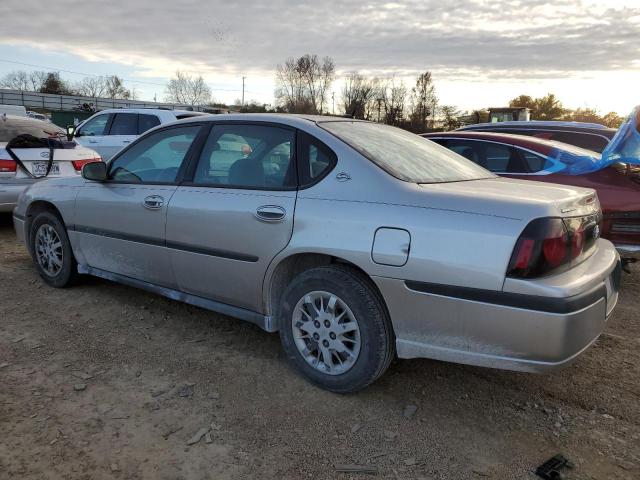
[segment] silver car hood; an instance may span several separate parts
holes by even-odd
[[[547,216],[567,217],[594,214],[598,212],[600,208],[596,193],[592,189],[524,180],[519,180],[497,177],[480,180],[432,184],[417,184],[417,191],[422,193],[415,196],[424,198],[424,207],[433,207],[486,215],[505,217],[524,220]]]

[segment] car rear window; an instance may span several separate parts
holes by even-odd
[[[20,135],[31,135],[37,138],[43,138],[56,137],[67,134],[64,130],[55,125],[41,121],[24,117],[6,116],[0,115],[0,142],[8,142]]]
[[[401,129],[375,123],[356,121],[328,121],[319,123],[319,125],[346,143],[393,176],[404,181],[419,183],[438,183],[470,180],[495,177],[492,173],[469,160],[433,142]]]
[[[114,119],[110,130],[109,135],[138,135],[138,115],[133,113],[117,113]]]
[[[154,127],[160,125],[160,119],[156,115],[140,114],[138,118],[138,134],[141,134]]]

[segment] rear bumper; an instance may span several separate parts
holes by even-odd
[[[31,184],[8,184],[0,183],[0,212],[10,212],[15,208],[19,195]]]
[[[427,358],[486,367],[541,373],[561,368],[571,363],[595,341],[601,333],[618,299],[620,268],[619,257],[610,243],[606,242],[599,253],[606,261],[594,261],[592,265],[599,265],[602,269],[599,281],[592,282],[576,295],[548,297],[500,292],[483,300],[478,294],[485,291],[473,289],[462,289],[463,293],[455,296],[455,287],[451,290],[434,288],[430,285],[379,277],[374,278],[387,303],[396,335],[396,347],[400,358]],[[520,296],[522,300],[520,307],[517,300]]]

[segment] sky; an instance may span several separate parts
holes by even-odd
[[[177,70],[203,76],[217,101],[232,103],[241,97],[242,77],[246,77],[245,99],[273,104],[275,67],[290,57],[311,53],[334,58],[338,75],[333,87],[338,102],[343,79],[351,72],[403,81],[410,88],[418,74],[429,69],[433,75],[440,104],[456,105],[460,110],[505,106],[510,98],[523,94],[538,96],[554,92],[568,108],[586,107],[626,114],[640,101],[640,0],[430,0],[390,1],[318,0],[311,2],[296,0],[244,0],[235,2],[214,0],[56,0],[53,7],[43,8],[42,0],[1,0],[0,5],[0,76],[14,70],[55,70],[72,82],[88,75],[120,75],[142,100],[164,99],[166,82]]]

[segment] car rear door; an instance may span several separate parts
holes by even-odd
[[[149,134],[116,157],[109,166],[108,180],[104,182],[85,181],[77,196],[73,230],[77,233],[82,256],[88,266],[170,288],[175,286],[169,258],[165,246],[165,230],[167,207],[181,177],[185,163],[192,150],[201,126],[196,123],[165,128]]]
[[[292,234],[297,183],[295,159],[295,130],[284,126],[261,123],[232,122],[223,124],[216,122],[210,132],[197,161],[193,163],[185,181],[171,198],[167,219],[167,246],[178,286],[184,292],[259,312],[263,278],[269,263],[288,243]]]
[[[102,139],[100,146],[100,153],[105,161],[110,159],[117,153],[138,137],[138,114],[134,113],[115,113],[108,131]]]
[[[83,146],[93,149],[98,152],[103,159],[105,158],[102,148],[102,142],[111,122],[112,115],[107,113],[101,113],[92,117],[82,124],[77,130],[75,134],[75,141]]]

